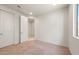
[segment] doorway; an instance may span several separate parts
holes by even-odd
[[[35,29],[34,28],[34,19],[28,19],[28,37],[30,38],[34,38],[35,34],[35,30],[34,32]]]
[[[24,42],[25,41],[29,41],[34,39],[35,34],[35,30],[34,27],[35,29],[34,24],[34,19],[30,19],[25,16],[21,16],[20,19],[20,43]]]

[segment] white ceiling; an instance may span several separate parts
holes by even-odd
[[[67,6],[69,5],[63,4],[59,4],[55,5],[49,4],[20,4],[18,5],[22,7],[20,8],[17,7],[18,4],[4,4],[4,6],[11,8],[20,12],[26,15],[29,15],[30,12],[34,13],[33,14],[33,16],[37,16],[42,14],[47,13],[51,11],[56,10]]]

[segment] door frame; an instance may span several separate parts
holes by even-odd
[[[21,16],[19,16],[19,45],[21,42]]]

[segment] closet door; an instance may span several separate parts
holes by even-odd
[[[0,10],[0,48],[5,47],[9,45],[12,45],[13,44],[14,34],[14,28],[13,21],[14,23],[13,19],[14,21],[13,17],[14,19],[13,14]]]

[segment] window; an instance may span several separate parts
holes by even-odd
[[[73,20],[73,36],[79,39],[79,4],[76,4],[78,5],[74,5],[76,6],[72,8],[74,8],[74,12],[73,15],[74,13]]]
[[[77,36],[79,36],[79,3],[77,6]]]

